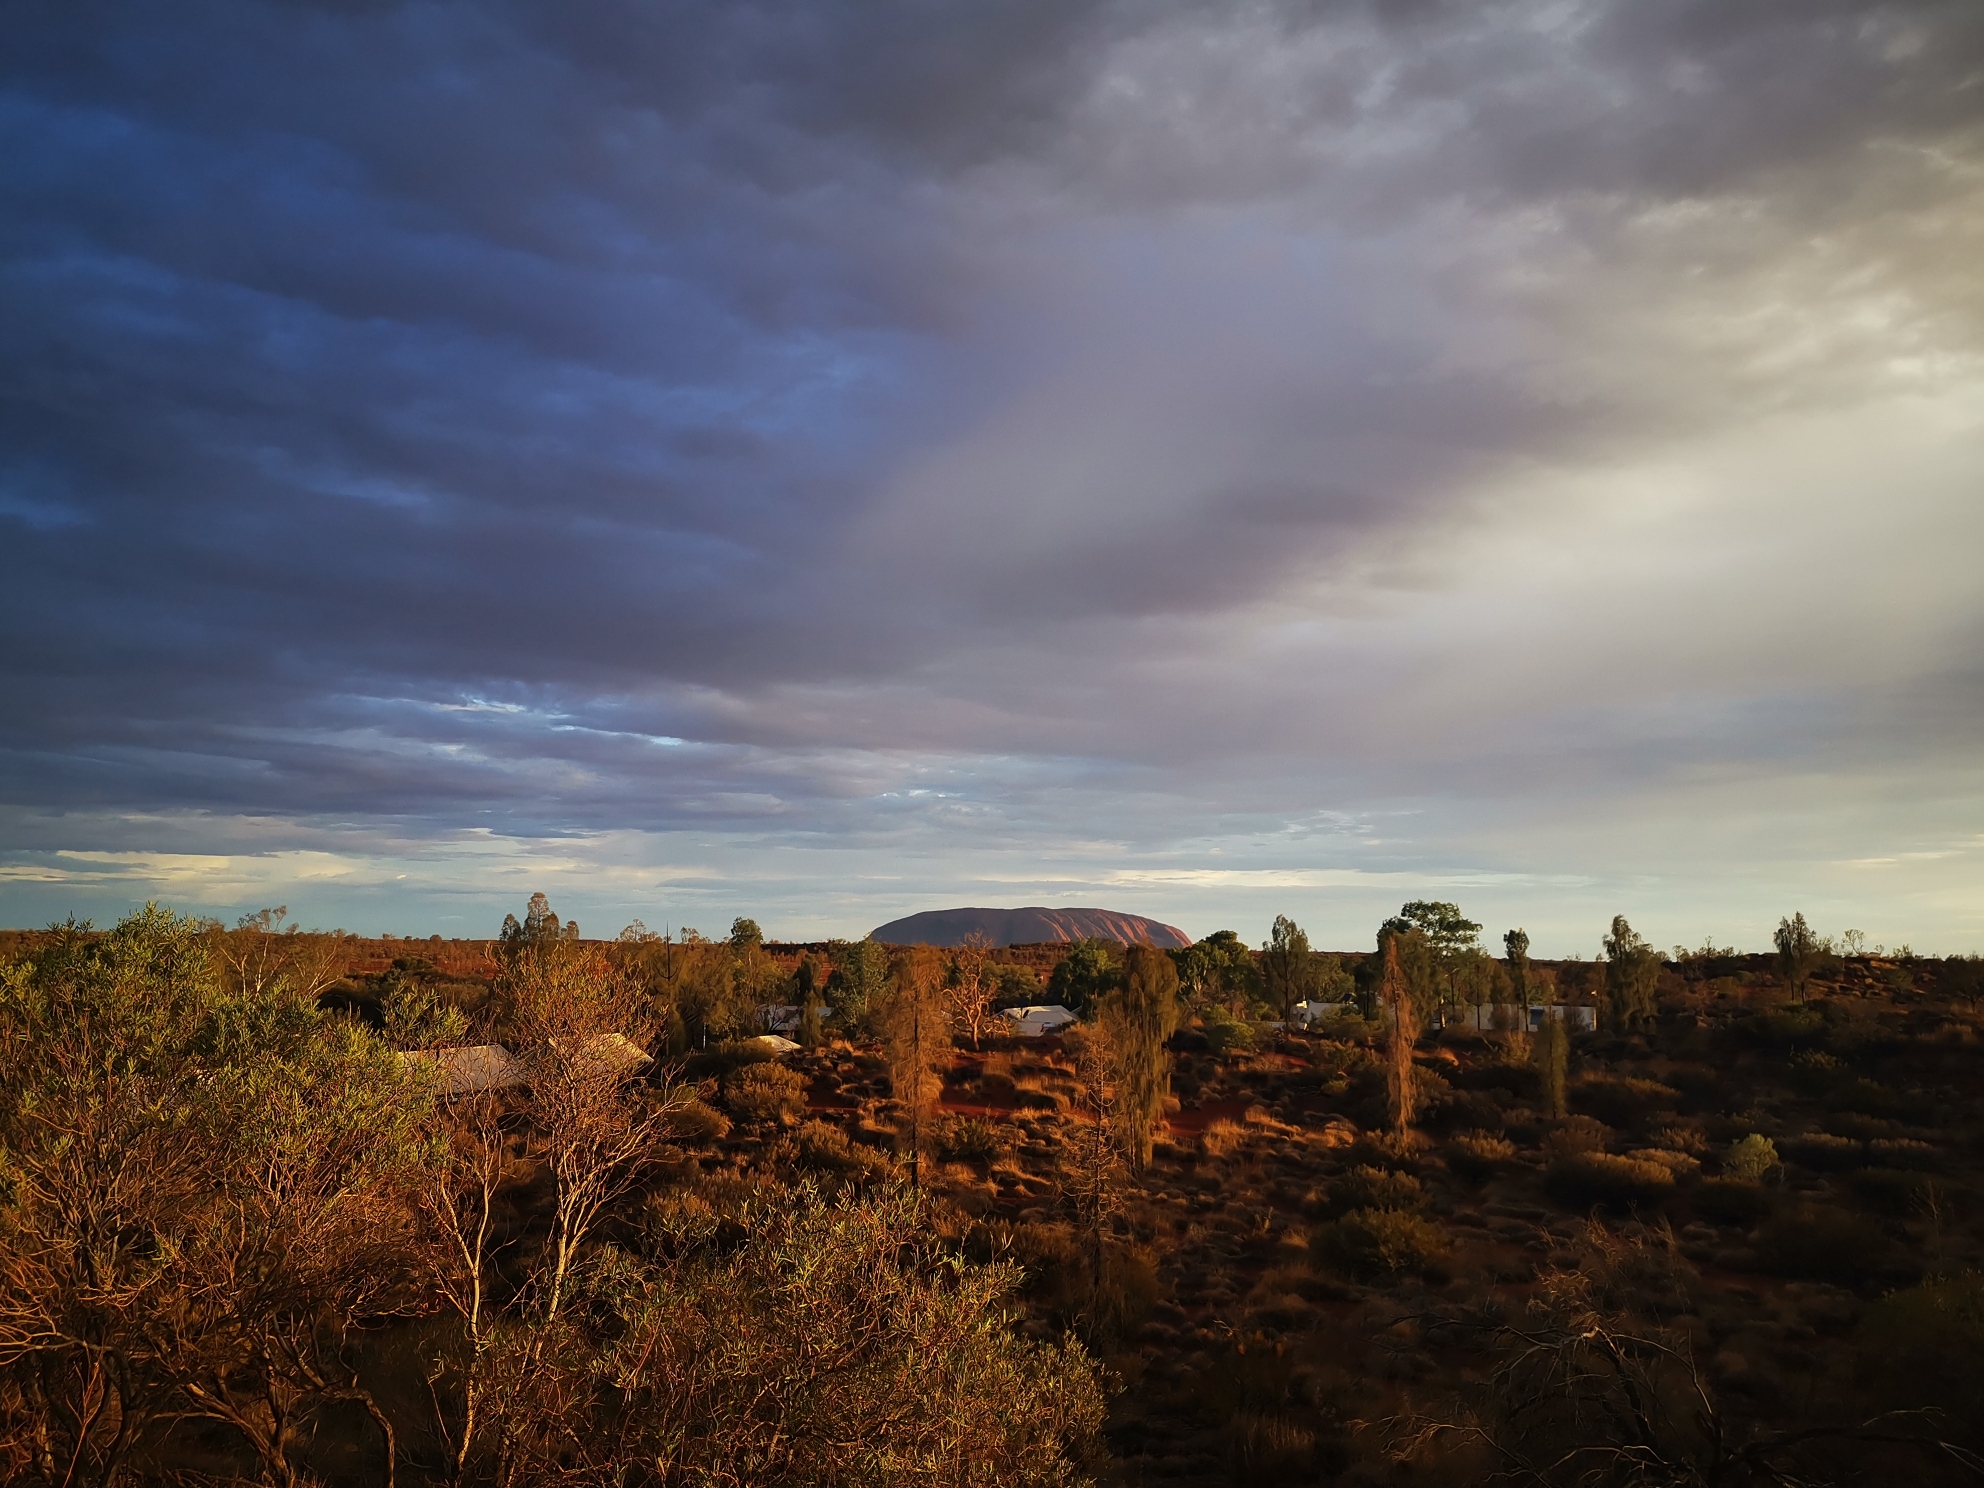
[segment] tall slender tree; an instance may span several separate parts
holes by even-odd
[[[950,1030],[944,995],[945,969],[941,955],[927,944],[906,948],[895,956],[891,995],[884,1019],[885,1047],[895,1099],[904,1106],[909,1129],[911,1187],[920,1186],[920,1156],[929,1116],[942,1085],[935,1069],[949,1058]]]
[[[1387,1078],[1395,1137],[1402,1139],[1408,1134],[1416,1110],[1417,1092],[1413,1055],[1419,1031],[1419,1021],[1411,987],[1399,960],[1398,937],[1386,937],[1383,942],[1383,968],[1379,991],[1380,1002],[1390,1021]]]
[[[1774,933],[1779,973],[1795,1000],[1804,1001],[1811,973],[1815,969],[1820,953],[1819,942],[1809,927],[1801,911],[1782,920]]]
[[[1179,1026],[1178,979],[1172,957],[1145,944],[1128,948],[1123,987],[1098,1000],[1096,1023],[1108,1034],[1114,1090],[1114,1119],[1124,1154],[1134,1172],[1141,1174],[1148,1165],[1170,1087],[1171,1058],[1165,1043]]]
[[[1503,938],[1506,954],[1506,961],[1513,995],[1518,1004],[1527,1006],[1531,1000],[1531,989],[1529,955],[1530,939],[1524,929],[1518,927],[1507,931]]]
[[[1606,957],[1605,986],[1609,1020],[1614,1028],[1625,1032],[1650,1022],[1654,1016],[1660,964],[1658,953],[1634,931],[1624,916],[1615,916],[1603,946]]]

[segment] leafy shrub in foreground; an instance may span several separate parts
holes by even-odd
[[[967,1116],[949,1120],[940,1126],[937,1139],[940,1155],[951,1161],[994,1161],[1005,1151],[1006,1143],[1001,1128],[981,1118]]]
[[[1455,1170],[1476,1178],[1482,1177],[1497,1167],[1513,1160],[1516,1150],[1514,1144],[1504,1137],[1489,1131],[1478,1130],[1459,1133],[1448,1143],[1448,1162]]]

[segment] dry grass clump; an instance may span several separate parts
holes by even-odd
[[[1355,1209],[1321,1230],[1311,1247],[1352,1275],[1363,1277],[1392,1276],[1423,1270],[1446,1252],[1446,1240],[1438,1226],[1411,1209],[1372,1207]]]
[[[1247,1134],[1243,1125],[1226,1119],[1218,1119],[1209,1124],[1201,1136],[1200,1143],[1201,1151],[1206,1158],[1216,1159],[1224,1158],[1237,1149],[1243,1142]]]
[[[1001,1126],[981,1118],[968,1116],[949,1119],[939,1124],[936,1134],[938,1151],[945,1160],[956,1162],[993,1162],[1003,1155],[1008,1145],[1008,1133]]]
[[[1450,1139],[1447,1146],[1447,1158],[1450,1168],[1477,1179],[1516,1158],[1516,1146],[1500,1134],[1484,1130],[1472,1130],[1459,1133]]]
[[[747,1122],[789,1124],[803,1115],[806,1108],[806,1081],[797,1071],[776,1063],[760,1063],[747,1066],[732,1078],[724,1100],[734,1117]]]
[[[876,1178],[886,1173],[889,1166],[887,1159],[873,1149],[855,1142],[837,1126],[818,1120],[805,1122],[798,1130],[794,1144],[793,1162],[801,1169],[820,1175],[860,1180]]]
[[[1740,1225],[1753,1224],[1774,1207],[1773,1196],[1758,1184],[1725,1178],[1711,1178],[1703,1181],[1691,1191],[1692,1204],[1696,1213],[1706,1219],[1723,1224]]]
[[[1589,1115],[1575,1115],[1560,1121],[1544,1140],[1545,1151],[1552,1159],[1603,1151],[1613,1136],[1613,1130]]]
[[[1425,1204],[1425,1194],[1419,1180],[1413,1176],[1367,1165],[1354,1168],[1329,1185],[1325,1202],[1326,1212],[1335,1217],[1360,1209],[1416,1210]]]
[[[1701,1164],[1695,1156],[1661,1147],[1633,1149],[1626,1156],[1634,1161],[1654,1163],[1669,1170],[1676,1180],[1691,1178],[1699,1173]]]
[[[1577,1107],[1614,1126],[1626,1126],[1650,1112],[1672,1110],[1680,1099],[1680,1092],[1673,1087],[1654,1080],[1628,1076],[1606,1075],[1584,1077],[1572,1087],[1572,1100]]]
[[[1675,1172],[1661,1162],[1595,1151],[1566,1153],[1551,1160],[1546,1179],[1551,1192],[1565,1202],[1576,1204],[1630,1205],[1660,1199],[1675,1186]]]
[[[699,1145],[718,1141],[728,1135],[731,1129],[730,1119],[700,1099],[692,1099],[670,1114],[670,1129],[677,1140],[688,1144]]]

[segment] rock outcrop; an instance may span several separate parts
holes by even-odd
[[[920,912],[882,925],[870,933],[873,940],[893,944],[925,944],[942,947],[958,946],[973,931],[983,932],[995,947],[1101,938],[1128,944],[1146,943],[1164,949],[1186,947],[1191,939],[1175,927],[1138,915],[1091,908],[1022,907],[1013,909],[961,908]]]

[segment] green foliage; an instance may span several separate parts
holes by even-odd
[[[886,947],[870,939],[857,942],[830,942],[828,948],[833,967],[826,984],[825,998],[836,1014],[836,1028],[848,1033],[865,1029],[887,1001],[890,973],[889,957]]]
[[[1217,1004],[1231,1012],[1243,1014],[1251,1009],[1260,987],[1260,976],[1251,952],[1235,931],[1220,930],[1175,954],[1182,992],[1195,1011]]]
[[[1759,1183],[1780,1166],[1780,1161],[1775,1145],[1769,1138],[1756,1133],[1752,1133],[1731,1144],[1723,1160],[1723,1171],[1726,1176],[1740,1182]]]
[[[498,936],[498,954],[506,961],[512,961],[519,956],[537,952],[548,946],[580,939],[577,921],[561,923],[542,892],[536,892],[528,901],[526,915],[521,923],[512,915],[506,915]]]
[[[1503,938],[1509,978],[1517,1002],[1527,1006],[1532,1000],[1529,955],[1530,939],[1523,928],[1515,928],[1506,932]]]
[[[1773,936],[1777,954],[1777,969],[1780,977],[1795,998],[1803,1000],[1810,976],[1821,956],[1820,944],[1801,912],[1781,920]]]
[[[1311,999],[1318,983],[1317,970],[1307,934],[1290,917],[1278,915],[1272,925],[1270,938],[1262,948],[1261,971],[1269,1004],[1283,1021],[1293,1019],[1295,1004]]]
[[[1218,1054],[1252,1050],[1256,1044],[1256,1033],[1251,1024],[1235,1017],[1224,1006],[1213,1005],[1206,1008],[1202,1016],[1203,1030],[1213,1051]]]
[[[733,951],[743,951],[750,948],[762,947],[764,940],[763,932],[755,920],[747,917],[738,917],[733,920],[728,937],[729,943]]]
[[[1122,973],[1116,943],[1098,938],[1089,938],[1073,943],[1065,956],[1053,969],[1047,988],[1048,1001],[1078,1012],[1085,1011],[1094,1000],[1120,984]]]
[[[1454,903],[1435,901],[1414,901],[1403,905],[1398,915],[1385,922],[1379,933],[1381,957],[1386,938],[1397,938],[1401,967],[1413,991],[1414,1003],[1423,1020],[1439,1009],[1464,1007],[1486,973],[1478,941],[1481,925],[1465,918]]]
[[[1615,916],[1603,944],[1606,959],[1605,982],[1608,1019],[1612,1027],[1624,1031],[1647,1025],[1654,1017],[1660,965],[1660,955],[1634,931],[1624,916]]]

